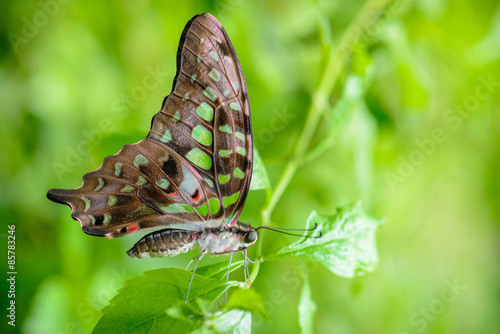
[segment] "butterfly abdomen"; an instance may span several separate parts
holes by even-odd
[[[135,258],[166,257],[170,257],[178,255],[178,254],[187,252],[197,245],[198,241],[198,233],[192,231],[172,229],[166,229],[158,231],[149,234],[140,239],[127,253],[130,257]]]

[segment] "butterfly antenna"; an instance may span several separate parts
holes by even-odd
[[[321,238],[322,236],[322,231],[320,231],[318,236],[312,236],[300,234],[296,234],[287,232],[285,231],[299,231],[308,232],[313,231],[317,228],[318,224],[316,222],[313,228],[305,229],[291,229],[275,227],[263,226],[256,228],[256,230],[261,229],[261,228],[270,230],[278,232],[283,234],[295,236],[298,236],[306,238]]]
[[[197,268],[198,264],[203,256],[204,256],[204,253],[201,253],[197,258],[197,260],[194,268],[190,279],[189,282],[188,289],[185,301],[184,300],[184,304],[186,304],[188,299],[189,294],[191,286],[194,276],[195,272]]]

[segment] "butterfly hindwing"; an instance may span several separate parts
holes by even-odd
[[[182,163],[174,152],[154,141],[146,139],[138,143],[126,146],[117,154],[106,158],[100,168],[84,176],[82,187],[75,189],[53,189],[49,191],[49,198],[58,202],[69,204],[72,209],[73,217],[78,220],[86,233],[113,238],[142,229],[163,226],[182,226],[182,228],[198,230],[209,221],[216,222],[220,210],[216,193],[202,187],[203,180],[199,180],[189,165]]]

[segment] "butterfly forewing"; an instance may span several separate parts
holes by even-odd
[[[237,218],[247,194],[251,177],[252,165],[252,137],[250,113],[247,90],[240,65],[233,47],[224,29],[214,17],[207,13],[194,18],[186,27],[179,47],[177,72],[172,93],[167,98],[161,111],[154,118],[152,128],[148,137],[162,142],[176,151],[192,164],[204,179],[206,186],[212,188],[218,193],[228,222],[232,222]]]
[[[147,138],[133,145],[127,145],[117,154],[106,158],[100,168],[84,176],[82,187],[75,189],[51,189],[48,194],[49,199],[71,206],[73,218],[77,219],[86,233],[110,237],[118,237],[141,229],[165,226],[190,230],[200,230],[205,227],[214,227],[235,222],[243,205],[250,183],[252,167],[252,141],[250,112],[246,86],[237,56],[226,33],[218,21],[209,14],[202,14],[192,19],[185,28],[178,50],[177,69],[172,92],[165,100],[161,110],[153,119],[151,130]]]

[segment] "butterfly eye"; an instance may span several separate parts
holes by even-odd
[[[257,239],[257,235],[258,236],[256,231],[249,231],[244,237],[244,242],[247,243],[252,243]]]
[[[233,226],[231,229],[231,232],[235,234],[237,234],[238,230],[237,228]]]

